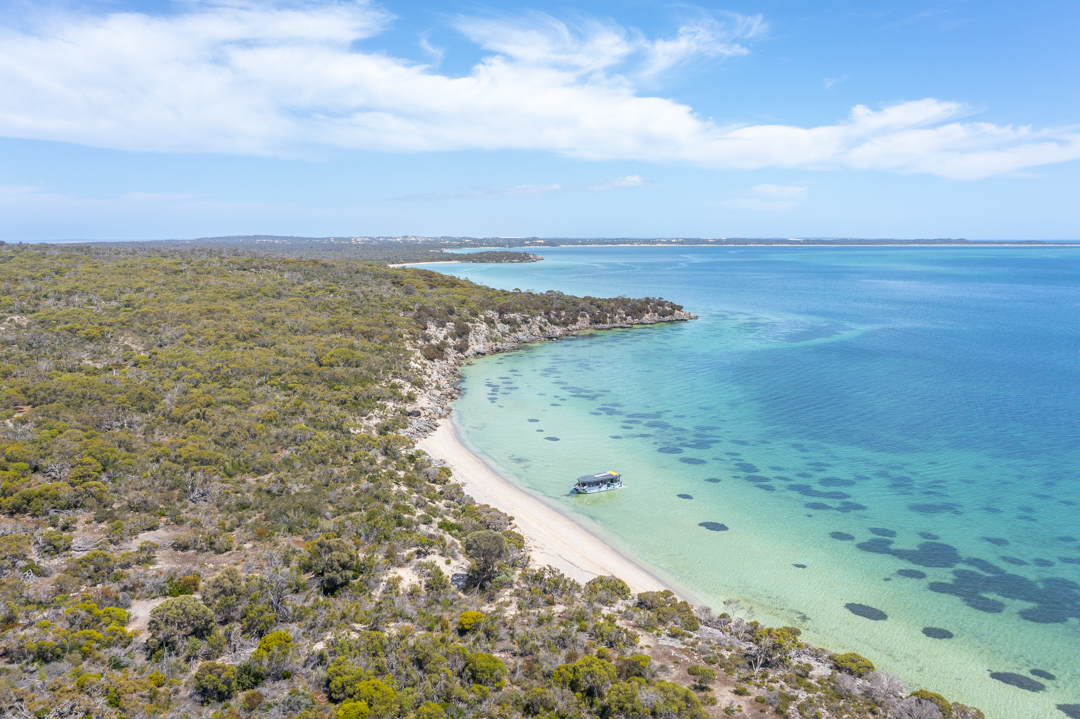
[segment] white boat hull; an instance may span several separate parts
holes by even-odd
[[[602,492],[619,489],[622,489],[624,485],[621,483],[614,483],[609,485],[585,488],[575,487],[572,489],[573,493],[584,494],[590,494]]]

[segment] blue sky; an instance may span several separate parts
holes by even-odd
[[[696,4],[661,2],[311,2],[181,1],[24,2],[0,0],[0,240],[177,238],[233,234],[712,237],[748,236],[963,237],[974,239],[1080,239],[1080,4],[1073,2],[709,2]]]

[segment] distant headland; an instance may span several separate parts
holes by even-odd
[[[349,236],[315,237],[262,235],[241,235],[202,238],[131,241],[68,241],[53,244],[87,244],[102,248],[121,247],[128,249],[139,247],[156,250],[205,248],[219,251],[256,252],[282,256],[314,258],[344,258],[398,264],[437,262],[502,263],[536,262],[542,260],[542,256],[522,249],[580,246],[750,246],[831,247],[938,246],[961,247],[1013,246],[1022,247],[1080,247],[1080,240],[1047,241],[1033,240],[970,240],[962,238],[832,238],[662,237],[648,238],[614,237],[575,238],[567,237],[543,237],[387,236]]]

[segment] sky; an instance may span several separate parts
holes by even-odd
[[[0,0],[0,240],[156,239],[258,234],[313,236],[800,237],[1080,239],[1080,3],[1070,0],[1021,3],[985,0],[655,2],[648,0],[553,2],[401,2],[194,0]]]

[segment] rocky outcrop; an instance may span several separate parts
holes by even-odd
[[[601,322],[584,315],[571,325],[557,325],[550,323],[546,318],[517,314],[500,317],[493,311],[486,312],[481,319],[468,323],[467,331],[460,323],[447,323],[442,326],[430,323],[424,333],[423,342],[413,347],[416,351],[413,369],[426,377],[423,389],[419,391],[416,401],[407,406],[409,426],[403,433],[419,439],[434,431],[439,420],[448,415],[450,406],[460,393],[458,367],[473,357],[512,350],[533,342],[555,340],[584,331],[613,329],[670,322],[681,322],[697,319],[696,315],[680,309],[665,309],[663,313],[651,312],[637,317],[618,315]]]

